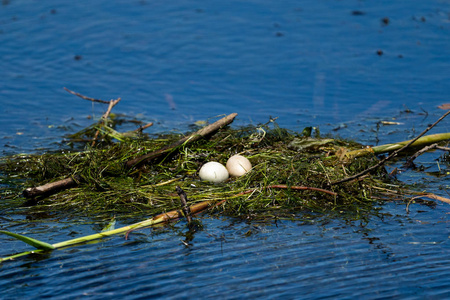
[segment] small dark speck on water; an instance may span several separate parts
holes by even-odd
[[[74,58],[74,60],[78,61],[82,59],[82,56],[80,55],[75,55]]]
[[[385,17],[381,19],[382,24],[384,25],[388,25],[390,23],[390,19],[387,17]]]
[[[382,56],[383,55],[383,51],[379,49],[379,50],[376,51],[377,55]]]
[[[419,18],[418,18],[415,16],[413,16],[412,19],[416,21],[426,22],[426,18],[423,16],[422,16]]]
[[[360,16],[365,15],[365,12],[357,10],[353,10],[351,14],[355,16]]]
[[[277,32],[276,35],[277,37],[281,37],[285,35],[284,34],[280,32]]]

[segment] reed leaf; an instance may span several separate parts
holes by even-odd
[[[45,250],[54,250],[55,248],[54,246],[45,242],[41,241],[22,235],[6,231],[0,230],[0,233],[2,233],[6,235],[8,235],[24,242],[38,249]]]
[[[371,147],[367,147],[363,149],[359,149],[347,152],[345,155],[349,158],[353,158],[363,156],[370,154],[381,154],[395,151],[401,148],[410,142],[412,140],[407,140],[399,142],[387,144]],[[439,134],[434,134],[421,137],[415,142],[410,147],[421,147],[429,145],[435,143],[444,142],[442,141],[450,140],[450,133],[437,133]]]
[[[14,233],[6,231],[0,231],[2,233],[16,238],[40,250],[34,251],[27,251],[4,258],[0,258],[0,262],[10,260],[31,254],[39,253],[45,250],[53,250],[85,243],[115,235],[123,234],[133,230],[141,229],[165,222],[183,217],[183,213],[179,210],[175,210],[155,216],[155,217],[137,223],[112,230],[106,231],[69,240],[58,243],[52,245],[38,240]],[[194,214],[198,213],[210,207],[215,202],[209,201],[204,201],[190,206],[190,212]]]
[[[0,258],[0,262],[8,261],[13,260],[20,257],[26,256],[32,254],[37,254],[42,253],[46,250],[42,250],[38,249],[39,250],[35,250],[23,252],[17,254],[2,258]]]

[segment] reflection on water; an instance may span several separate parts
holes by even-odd
[[[280,126],[300,131],[307,126],[318,126],[322,131],[353,138],[366,144],[387,143],[411,138],[442,114],[437,105],[448,102],[450,60],[447,51],[450,47],[448,9],[442,1],[414,1],[406,3],[395,1],[282,1],[175,1],[118,1],[114,3],[98,0],[89,3],[57,1],[31,3],[20,1],[3,1],[0,7],[0,104],[0,132],[2,153],[33,152],[59,148],[62,135],[80,130],[92,122],[87,116],[100,117],[106,108],[79,99],[65,92],[66,87],[88,96],[107,100],[119,97],[123,99],[114,112],[156,123],[148,131],[152,133],[174,130],[185,132],[191,123],[226,113],[239,112],[235,125],[263,123],[276,116]],[[384,218],[374,217],[364,224],[335,219],[306,222],[281,221],[276,224],[249,223],[225,218],[203,218],[204,229],[196,233],[186,247],[184,223],[133,233],[129,240],[116,237],[93,244],[55,251],[46,255],[30,257],[0,265],[0,285],[3,298],[151,298],[303,298],[449,298],[448,282],[449,266],[448,205],[440,203],[434,208],[416,204],[406,213],[404,204],[383,204]],[[98,231],[99,227],[57,215],[23,221],[23,213],[1,216],[0,227],[53,243]],[[422,173],[407,172],[398,176],[407,183],[422,182],[428,191],[443,193],[449,185],[446,177],[423,177]],[[29,249],[26,245],[0,235],[2,256]],[[435,155],[421,157],[424,165],[436,171]],[[375,126],[381,120],[400,122],[397,126]],[[448,123],[442,122],[438,132],[450,131]]]

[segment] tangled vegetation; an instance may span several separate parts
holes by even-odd
[[[223,127],[211,135],[190,143],[186,142],[170,149],[156,159],[137,167],[129,168],[126,163],[136,157],[162,148],[179,140],[181,135],[168,135],[151,138],[142,133],[131,136],[120,136],[121,141],[114,140],[112,134],[115,123],[110,123],[106,131],[104,125],[98,124],[70,137],[73,141],[91,141],[97,130],[101,130],[101,139],[93,146],[85,142],[83,151],[63,151],[38,155],[19,155],[2,159],[0,170],[3,181],[9,183],[2,188],[2,198],[24,202],[21,192],[26,188],[38,186],[67,178],[73,179],[76,183],[73,187],[48,195],[34,197],[28,202],[45,210],[57,211],[99,217],[141,215],[153,215],[179,209],[180,205],[175,186],[179,186],[187,193],[189,204],[205,201],[221,202],[213,211],[235,217],[257,219],[294,218],[301,212],[305,213],[344,212],[360,218],[360,213],[371,211],[378,200],[399,198],[400,189],[381,167],[369,174],[347,183],[335,185],[331,183],[362,171],[379,163],[374,154],[348,159],[341,154],[364,147],[354,142],[319,136],[317,131],[313,137],[310,128],[301,133],[292,132],[279,127],[273,120],[267,124],[242,128]],[[209,160],[224,163],[234,154],[241,154],[251,161],[253,168],[246,175],[217,184],[200,181],[197,170]]]

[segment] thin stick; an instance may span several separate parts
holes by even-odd
[[[100,99],[96,99],[85,96],[81,94],[68,89],[69,88],[64,87],[64,89],[68,92],[81,98],[89,101],[101,103],[105,104],[109,104],[111,102],[109,101],[102,100]]]
[[[450,148],[448,147],[436,146],[436,150],[437,149],[445,151],[450,151]]]
[[[160,149],[138,157],[128,161],[125,164],[126,168],[130,168],[137,167],[151,160],[159,157],[175,149],[181,145],[194,142],[215,132],[221,128],[231,123],[237,115],[237,113],[233,113],[203,128],[192,134],[185,137],[170,145],[163,147]]]
[[[147,123],[146,125],[141,126],[133,131],[134,132],[141,132],[145,129],[149,127],[153,126],[153,122],[149,122],[151,123]]]
[[[408,168],[410,168],[414,166],[414,162],[413,162],[417,157],[430,150],[435,149],[437,148],[438,144],[436,143],[431,145],[430,145],[423,148],[415,153],[415,154],[408,158],[408,160],[404,163],[403,167]]]
[[[450,204],[450,199],[440,196],[437,195],[432,193],[428,193],[424,192],[426,193],[421,193],[421,195],[413,198],[413,199],[415,198],[424,197],[432,199],[437,200]]]
[[[55,193],[62,190],[70,188],[76,186],[81,179],[81,177],[77,176],[67,178],[40,186],[25,189],[23,192],[24,197],[29,198],[34,198],[40,196],[47,196]]]
[[[108,108],[105,114],[103,114],[102,119],[106,127],[106,121],[113,107],[120,102],[121,98],[113,99],[109,101],[101,100],[102,99],[97,99],[85,96],[81,94],[68,89],[69,88],[63,87],[66,91],[83,99],[91,101],[105,104],[109,104]],[[92,146],[94,146],[98,137],[100,130],[97,130],[95,134],[92,142]]]
[[[119,97],[118,99],[112,100],[109,101],[109,105],[107,111],[103,114],[102,118],[101,118],[104,124],[104,126],[107,126],[107,120],[112,109],[112,108],[120,102],[121,98]],[[91,146],[94,146],[95,144],[100,131],[99,128],[96,132]]]
[[[188,223],[188,226],[191,226],[192,220],[191,214],[187,202],[187,196],[184,190],[182,189],[178,186],[176,186],[176,190],[180,198],[180,200],[182,205],[182,209],[184,216],[185,216]]]
[[[434,127],[440,122],[448,115],[450,114],[450,110],[449,110],[434,123],[427,128],[420,134],[415,138],[413,139],[408,143],[399,149],[393,152],[388,156],[375,165],[366,169],[366,170],[352,176],[333,182],[331,182],[331,185],[334,185],[350,181],[357,178],[362,176],[374,170],[383,165],[389,160],[396,156],[400,152],[407,148]]]

